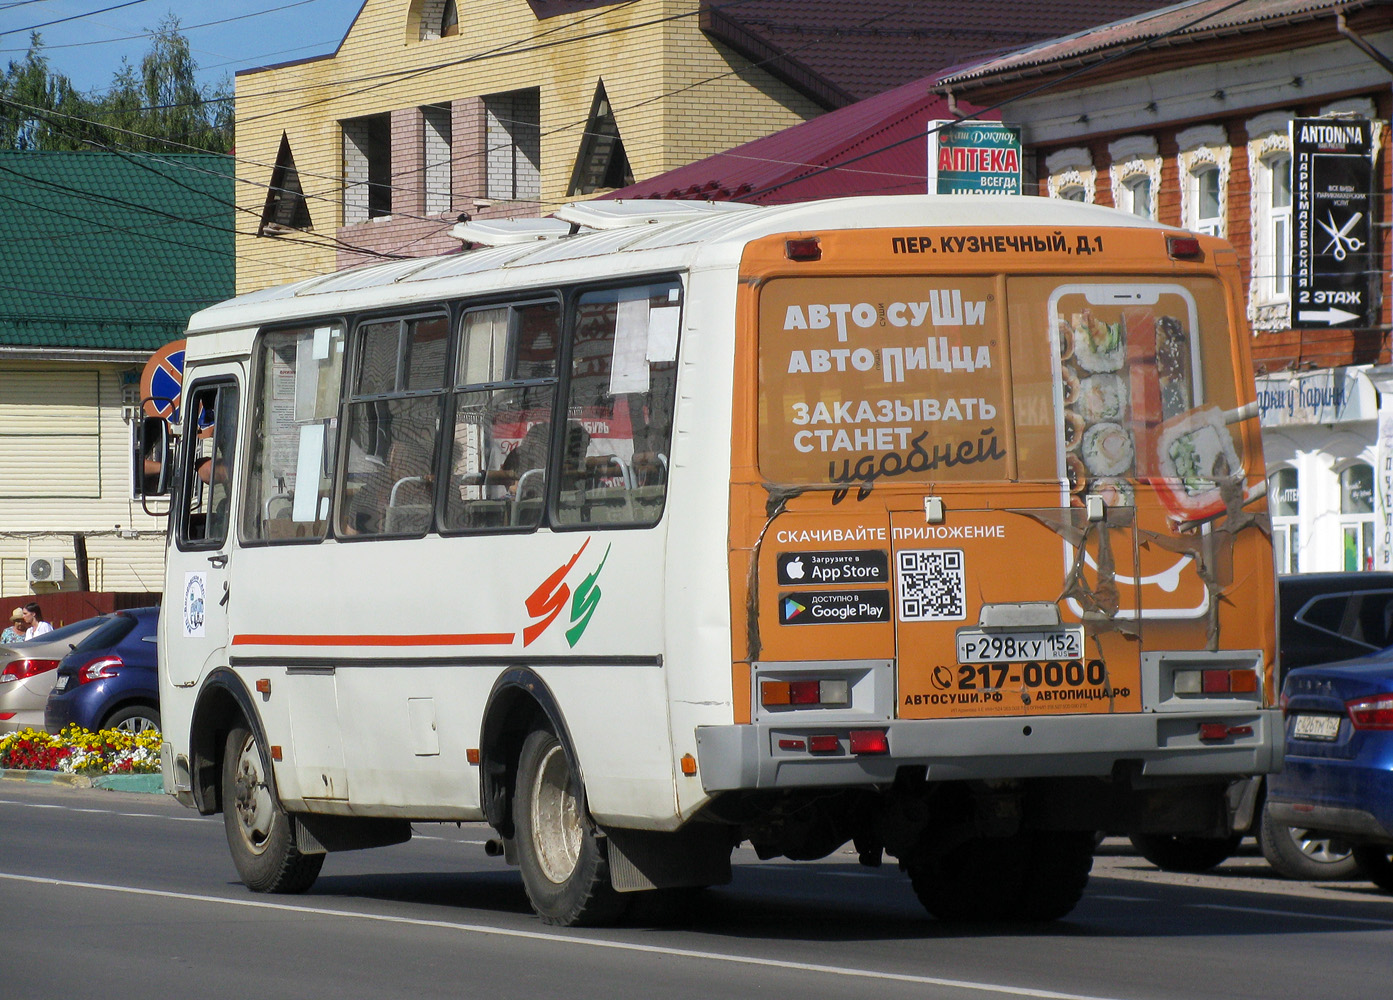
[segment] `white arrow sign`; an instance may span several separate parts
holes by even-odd
[[[1304,310],[1299,313],[1299,319],[1304,322],[1324,322],[1328,325],[1332,326],[1360,318],[1360,314],[1352,313],[1334,308],[1330,308],[1323,311],[1314,311]]]

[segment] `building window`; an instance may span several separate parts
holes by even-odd
[[[1293,111],[1283,110],[1261,114],[1245,123],[1249,139],[1247,150],[1250,184],[1251,270],[1248,293],[1248,318],[1254,330],[1278,330],[1290,328],[1291,192],[1290,180],[1291,154],[1289,131]]]
[[[273,236],[293,230],[304,230],[312,228],[312,222],[286,133],[283,132],[281,143],[264,204],[258,236]]]
[[[1299,501],[1297,470],[1289,467],[1276,470],[1269,478],[1269,494],[1274,553],[1277,572],[1283,574],[1299,572],[1298,552],[1299,548]]]
[[[1220,179],[1217,167],[1209,166],[1195,170],[1192,175],[1196,197],[1192,228],[1197,232],[1215,236],[1219,235],[1222,227],[1222,217],[1220,205]]]
[[[486,198],[519,201],[538,201],[540,197],[540,90],[535,88],[483,96],[486,121]]]
[[[568,191],[569,194],[590,194],[598,191],[623,187],[633,183],[634,178],[613,111],[602,81],[598,84]]]
[[[1179,148],[1179,172],[1182,179],[1182,221],[1184,226],[1192,231],[1220,237],[1227,237],[1227,195],[1231,150],[1222,126],[1198,126],[1179,133],[1177,137]]]
[[[456,0],[418,0],[420,11],[419,31],[418,36],[421,41],[457,36],[459,32],[458,13]]]
[[[424,211],[429,215],[449,213],[452,207],[451,116],[451,105],[446,103],[422,107],[424,138],[423,145],[424,167]]]
[[[1079,202],[1091,203],[1095,201],[1097,174],[1089,150],[1075,147],[1054,152],[1046,156],[1047,192],[1050,197]]]
[[[391,114],[381,114],[343,121],[344,224],[349,225],[391,215],[392,210],[391,161]]]
[[[1115,208],[1143,218],[1155,220],[1157,212],[1156,199],[1161,183],[1161,159],[1155,138],[1148,136],[1129,136],[1108,144],[1108,150],[1111,161],[1109,172]]]
[[[1372,569],[1374,520],[1373,501],[1373,471],[1370,465],[1362,462],[1349,465],[1339,473],[1341,518],[1340,519],[1343,540],[1343,570],[1348,571],[1360,571]]]

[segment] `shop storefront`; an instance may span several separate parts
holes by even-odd
[[[1379,394],[1366,366],[1351,366],[1298,373],[1282,373],[1258,377],[1257,386],[1267,472],[1275,555],[1279,572],[1361,571],[1379,568],[1393,554],[1380,534],[1375,473],[1378,464]]]

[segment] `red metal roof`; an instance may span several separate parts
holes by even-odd
[[[1015,50],[1068,32],[1166,6],[1162,0],[854,0],[703,0],[703,8],[709,8],[852,96],[862,99],[979,56]],[[710,33],[740,50],[738,38],[724,38],[718,27]],[[750,57],[758,59],[758,53],[743,52]]]
[[[938,83],[949,86],[966,85],[985,80],[1002,81],[1042,72],[1069,61],[1095,59],[1140,43],[1164,39],[1166,44],[1177,45],[1319,18],[1332,18],[1340,8],[1350,13],[1379,3],[1362,0],[1195,0],[1052,39],[999,57],[957,68],[941,75]]]
[[[927,123],[934,119],[951,119],[945,99],[929,91],[930,80],[920,80],[826,114],[815,119],[602,196],[606,198],[658,198],[743,201],[755,204],[777,204],[851,195],[924,193],[926,189]]]

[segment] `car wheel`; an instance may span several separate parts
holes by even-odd
[[[1140,855],[1163,871],[1196,874],[1208,871],[1231,857],[1241,841],[1241,836],[1216,837],[1152,834],[1133,834],[1129,839]]]
[[[1349,846],[1337,840],[1313,833],[1305,828],[1288,826],[1272,818],[1264,805],[1258,838],[1260,849],[1272,868],[1286,878],[1309,881],[1333,881],[1352,878],[1358,869]]]
[[[276,799],[265,760],[255,735],[242,725],[228,733],[222,772],[222,800],[225,830],[233,862],[244,884],[255,892],[282,893],[302,893],[315,881],[324,861],[325,854],[304,854],[297,849],[290,818]]]
[[[1388,846],[1370,845],[1361,845],[1353,848],[1353,857],[1361,873],[1382,889],[1393,893],[1393,853]]]
[[[583,794],[560,739],[547,729],[536,729],[529,734],[521,749],[513,804],[519,866],[529,900],[542,922],[567,926],[595,926],[614,922],[623,912],[629,901],[615,891],[610,880],[606,846],[584,807]]]
[[[102,725],[103,729],[132,733],[137,735],[152,731],[156,732],[160,730],[161,722],[159,710],[148,706],[138,705],[124,708],[110,715]]]

